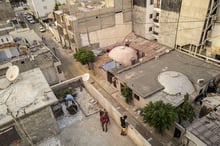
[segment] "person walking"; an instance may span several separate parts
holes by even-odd
[[[110,124],[110,120],[108,114],[108,112],[104,109],[105,110],[100,110],[100,120],[103,131],[107,132],[108,130],[108,124]]]
[[[124,117],[120,117],[121,127],[121,134],[122,136],[126,136],[127,134],[127,130],[128,124],[126,120],[127,119],[127,115],[122,116]]]

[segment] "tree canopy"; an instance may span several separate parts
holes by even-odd
[[[83,64],[88,64],[88,66],[90,62],[91,63],[95,61],[95,57],[94,53],[90,50],[87,50],[83,48],[81,48],[74,54],[74,58],[82,64],[85,65]]]
[[[171,104],[167,103],[168,104],[163,103],[163,101],[158,101],[154,103],[152,102],[151,102],[144,107],[143,110],[143,118],[144,122],[149,124],[149,125],[154,127],[159,133],[161,133],[165,130],[171,128],[171,127],[174,123],[176,119],[176,114],[174,110],[174,108]]]
[[[178,107],[177,110],[178,118],[178,122],[181,124],[182,121],[187,121],[192,122],[196,116],[195,111],[195,110],[192,105],[189,101],[189,94],[185,94],[187,95],[184,95],[184,100],[183,104]]]
[[[132,94],[132,90],[126,85],[128,84],[123,84],[121,87],[121,93],[125,98],[126,103],[131,103],[132,99],[133,101]]]
[[[53,10],[54,11],[60,10],[59,9],[60,4],[58,3],[56,3]]]

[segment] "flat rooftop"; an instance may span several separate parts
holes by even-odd
[[[172,51],[168,53],[161,56],[157,59],[153,59],[130,67],[120,72],[116,73],[116,76],[122,81],[126,83],[131,88],[140,96],[144,97],[145,98],[157,92],[162,90],[164,88],[158,81],[158,76],[161,72],[168,71],[174,71],[179,72],[187,76],[190,81],[194,84],[196,83],[198,79],[202,79],[206,82],[212,78],[220,73],[220,68],[211,64],[205,62],[176,51]]]
[[[12,117],[7,111],[8,110],[12,113],[14,117],[21,117],[24,115],[38,110],[51,105],[57,102],[57,99],[47,82],[43,74],[39,68],[37,68],[24,72],[20,74],[19,75],[15,82],[8,87],[0,91],[0,126],[9,122],[13,120]],[[5,78],[1,78],[0,81],[4,79]]]
[[[38,42],[42,41],[40,37],[36,34],[37,33],[33,31],[35,30],[25,29],[18,29],[20,30],[16,30],[9,33],[13,38],[17,38],[15,37],[25,39],[31,44],[35,41],[40,41]]]
[[[220,144],[220,110],[218,107],[218,110],[210,113],[206,116],[202,118],[201,118],[196,121],[191,125],[186,130],[194,135],[206,144],[210,146],[219,146]]]

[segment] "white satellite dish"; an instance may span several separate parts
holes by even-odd
[[[90,77],[89,73],[85,73],[82,77],[83,82],[84,81],[88,81]]]
[[[15,80],[18,76],[19,74],[19,70],[18,66],[14,65],[13,65],[11,66],[10,66],[6,72],[6,78],[11,82]]]

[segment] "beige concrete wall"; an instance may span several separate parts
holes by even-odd
[[[123,15],[122,13],[118,13],[115,15],[115,19],[116,23],[115,26],[104,29],[101,29],[97,31],[91,32],[89,34],[90,42],[91,44],[95,43],[99,43],[101,48],[115,43],[124,39],[125,36],[132,32],[132,26],[131,22],[123,23]],[[81,38],[86,41],[86,37],[88,36],[83,37],[85,38],[81,37]]]
[[[77,23],[77,25],[75,26],[78,33],[83,33],[90,32],[98,30],[105,28],[110,27],[115,25],[115,17],[114,8],[105,8],[107,9],[103,9],[84,13],[79,13],[77,14],[77,18],[78,20],[73,23]]]
[[[146,8],[137,6],[134,6],[133,13],[133,30],[136,35],[140,36],[145,38],[146,28]]]
[[[217,19],[216,18],[217,21],[215,22],[219,23],[220,21],[220,7],[218,7],[217,10],[217,15],[216,13]]]
[[[53,114],[50,106],[48,107],[44,107],[46,108],[39,110],[41,111],[36,111],[36,113],[32,113],[31,115],[26,115],[26,117],[21,118],[15,122],[9,125],[5,125],[4,127],[0,127],[0,129],[3,129],[9,127],[15,126],[15,128],[17,132],[21,139],[19,146],[27,146],[31,143],[30,142],[28,142],[27,134],[29,136],[29,140],[34,144],[46,138],[57,135],[60,130],[58,126],[57,122]]]
[[[216,47],[220,49],[220,23],[215,23],[214,28],[212,31],[210,40],[212,43],[212,47]]]
[[[161,10],[159,18],[159,31],[158,42],[172,48],[174,48],[176,35],[177,25],[179,13],[174,12],[165,10]]]
[[[28,117],[21,120],[21,124],[24,125],[25,128],[27,133],[28,133],[34,143],[39,141],[45,138],[56,135],[59,131],[60,131],[57,123],[52,111],[51,107],[49,106],[37,112],[36,113],[29,116]]]
[[[191,1],[187,0],[182,0],[182,3],[180,16],[178,30],[177,40],[177,44],[181,46],[188,44],[200,45],[199,44],[201,36],[203,30],[204,22],[209,4],[209,1],[211,0],[203,0],[201,3],[201,0],[195,0]]]
[[[120,127],[120,118],[122,115],[105,97],[99,92],[88,82],[84,82],[85,87],[91,95],[97,99],[100,105],[102,105],[109,113],[109,114]],[[135,143],[139,146],[151,146],[151,145],[147,140],[142,137],[134,127],[134,126],[130,124],[128,128],[128,135],[134,142]]]
[[[114,0],[104,0],[107,7],[114,7]]]

